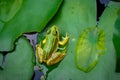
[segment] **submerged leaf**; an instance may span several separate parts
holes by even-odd
[[[0,69],[0,80],[31,80],[34,72],[34,59],[35,61],[34,57],[34,53],[32,48],[28,41],[24,38],[20,38],[16,45],[17,45],[16,50],[13,52],[6,55],[6,58],[3,66],[3,70]]]
[[[104,38],[105,36],[103,30],[100,30],[100,29],[96,27],[91,27],[93,28],[88,28],[83,31],[80,36],[76,47],[76,61],[77,67],[81,70],[85,72],[88,72],[94,68],[97,63],[99,59],[99,57],[100,55],[105,53],[105,43]]]
[[[21,35],[24,33],[33,32],[35,31],[40,32],[45,26],[49,21],[55,14],[57,11],[59,7],[62,2],[62,0],[56,0],[52,1],[48,0],[24,0],[22,3],[21,7],[19,11],[20,12],[16,14],[16,16],[9,21],[3,24],[4,23],[0,22],[0,51],[9,51],[13,49],[14,45],[13,45],[15,40]]]

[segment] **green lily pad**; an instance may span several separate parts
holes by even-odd
[[[76,49],[76,62],[77,66],[79,69],[84,71],[87,72],[91,71],[96,65],[99,60],[100,55],[105,53],[105,40],[104,42],[105,35],[103,31],[96,27],[91,27],[93,28],[86,28],[81,34],[78,41]]]
[[[22,0],[1,0],[0,3],[0,21],[5,22],[6,22],[12,19],[19,10],[21,8]]]
[[[109,67],[108,70],[112,72],[110,72],[111,74],[111,76],[108,76],[113,80],[117,80],[113,78],[114,72],[115,74],[116,63],[116,59],[115,48],[113,44],[113,36],[115,23],[117,18],[118,18],[120,10],[120,2],[113,2],[111,1],[108,6],[105,10],[100,19],[98,27],[103,29],[105,33],[106,38],[105,36],[106,51],[106,52],[105,56],[106,54],[105,58],[107,58],[104,60],[109,61],[107,63],[107,65],[105,62],[106,66],[107,66],[108,63],[108,67]]]
[[[115,77],[114,80],[120,80],[120,73],[115,73]]]
[[[27,40],[24,38],[20,38],[16,44],[16,48],[15,51],[10,53],[6,55],[6,58],[3,66],[3,70],[0,69],[0,80],[31,80],[34,72],[34,63],[35,65],[34,61],[35,63],[34,53],[32,48],[28,41],[29,40]]]
[[[54,25],[58,26],[59,31],[61,36],[65,36],[66,32],[67,32],[70,37],[70,39],[68,45],[68,49],[66,57],[57,65],[57,67],[48,68],[47,76],[47,80],[107,80],[111,79],[112,80],[115,72],[115,60],[114,47],[112,41],[112,37],[113,33],[110,31],[113,30],[114,23],[117,17],[117,12],[120,7],[119,8],[119,4],[111,1],[108,6],[105,10],[101,18],[100,19],[100,23],[98,24],[98,28],[102,29],[105,33],[105,40],[106,50],[106,54],[102,55],[99,59],[99,61],[95,67],[88,73],[86,73],[78,69],[76,65],[75,49],[78,41],[78,39],[83,30],[90,27],[96,26],[96,0],[73,0],[64,0],[64,1],[57,15],[53,18],[51,22],[48,26],[50,26]],[[59,74],[56,74],[57,73]]]
[[[14,45],[13,45],[15,40],[21,35],[22,35],[22,33],[34,32],[35,31],[40,32],[45,26],[49,21],[55,14],[57,11],[59,7],[62,2],[62,0],[51,1],[49,0],[26,0],[24,1],[23,1],[19,10],[14,17],[10,17],[14,15],[12,14],[15,14],[15,12],[11,12],[11,16],[10,14],[7,18],[8,19],[9,17],[9,21],[7,22],[0,22],[0,51],[9,51],[13,49]],[[10,6],[6,6],[7,8]],[[12,8],[13,7],[9,8],[12,9]],[[0,15],[2,16],[1,13]],[[12,6],[14,6],[13,4]]]
[[[4,23],[0,21],[0,31],[1,31],[4,25]]]
[[[120,46],[119,48],[120,44],[120,14],[119,12],[119,16],[116,21],[114,31],[113,40],[116,52],[117,58],[117,62],[116,71],[119,72],[120,72]]]

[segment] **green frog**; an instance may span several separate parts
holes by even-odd
[[[57,26],[53,25],[50,29],[47,30],[46,35],[44,40],[43,38],[43,42],[42,40],[39,44],[36,45],[36,55],[38,59],[39,62],[42,63],[46,63],[48,66],[53,65],[59,62],[65,57],[66,53],[66,48],[62,48],[62,51],[60,47],[61,46],[67,47],[66,46],[67,41],[68,43],[69,37],[66,32],[66,37],[64,37],[62,41],[60,41],[59,36],[59,32]]]

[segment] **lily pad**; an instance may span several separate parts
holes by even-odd
[[[101,30],[97,27],[93,27],[91,28],[86,28],[81,34],[78,41],[76,49],[76,62],[77,66],[79,69],[84,71],[87,72],[91,71],[96,65],[99,60],[100,55],[105,53],[105,40],[104,42],[105,35],[103,30]]]
[[[32,48],[28,41],[27,39],[26,41],[26,39],[22,37],[23,38],[20,38],[16,44],[16,48],[15,51],[10,53],[6,55],[6,58],[3,66],[3,70],[0,69],[0,80],[31,80],[34,72],[34,63],[35,65],[34,61],[35,63],[34,53]]]
[[[120,80],[120,73],[115,73],[115,77],[114,80]]]
[[[21,7],[22,1],[24,0],[1,0],[0,3],[0,21],[5,22],[6,22],[12,19],[19,10]]]
[[[106,69],[109,69],[107,70],[112,72],[110,72],[111,74],[111,76],[108,76],[113,80],[117,80],[113,78],[114,72],[115,74],[116,62],[116,55],[115,48],[113,42],[113,35],[114,31],[115,23],[119,15],[120,9],[120,2],[113,2],[111,1],[108,6],[105,10],[101,17],[100,16],[100,20],[98,26],[98,27],[103,29],[105,33],[106,38],[105,36],[106,51],[106,55],[105,53],[106,57],[105,55],[106,59],[105,60],[107,61],[107,64],[105,62],[106,66],[107,66],[108,63],[108,66],[109,68],[106,67]]]
[[[119,12],[119,16],[116,21],[114,31],[113,40],[116,52],[117,60],[116,71],[119,72],[120,72],[120,46],[119,48],[120,44],[120,14]]]
[[[20,9],[19,10],[14,17],[10,17],[16,12],[12,12],[11,15],[9,15],[7,19],[9,18],[12,19],[7,22],[0,22],[0,50],[1,52],[5,51],[9,51],[13,49],[14,45],[13,45],[15,41],[18,37],[24,33],[38,31],[36,32],[40,32],[45,26],[49,21],[55,14],[57,11],[59,7],[62,2],[62,0],[57,0],[53,1],[47,0],[24,0],[21,5]],[[6,6],[7,8],[10,6]],[[11,6],[10,10],[12,8]],[[1,13],[0,15],[2,16]],[[1,2],[3,2],[2,0]],[[8,0],[7,2],[9,2]]]
[[[48,68],[47,76],[47,80],[85,80],[110,80],[108,79],[114,80],[115,66],[115,60],[116,60],[114,52],[114,47],[112,41],[113,32],[112,32],[115,21],[118,15],[117,14],[118,9],[120,9],[119,4],[111,1],[108,6],[105,10],[102,16],[101,18],[100,16],[100,23],[98,24],[98,28],[100,27],[105,33],[105,40],[106,50],[106,54],[102,55],[99,59],[99,61],[97,65],[88,73],[86,73],[78,69],[75,62],[76,62],[75,54],[75,50],[78,40],[79,36],[82,32],[85,29],[91,27],[96,26],[96,0],[73,0],[64,0],[64,1],[57,15],[53,18],[51,22],[48,26],[50,26],[54,25],[58,26],[59,30],[61,36],[65,36],[66,32],[67,32],[70,37],[70,39],[68,45],[68,50],[65,58],[59,63],[57,67]],[[59,74],[56,74],[57,73]]]

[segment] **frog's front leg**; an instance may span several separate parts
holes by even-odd
[[[48,59],[46,63],[47,63],[48,66],[53,65],[59,62],[65,57],[66,53],[66,51],[62,52],[61,54],[61,52],[57,52],[53,53],[49,59]]]
[[[68,41],[69,37],[66,32],[66,37],[62,39],[64,40],[58,42],[58,44],[63,45],[65,45]]]
[[[37,45],[36,46],[36,56],[38,59],[40,63],[42,63],[44,59],[43,49],[41,47],[41,43]]]

